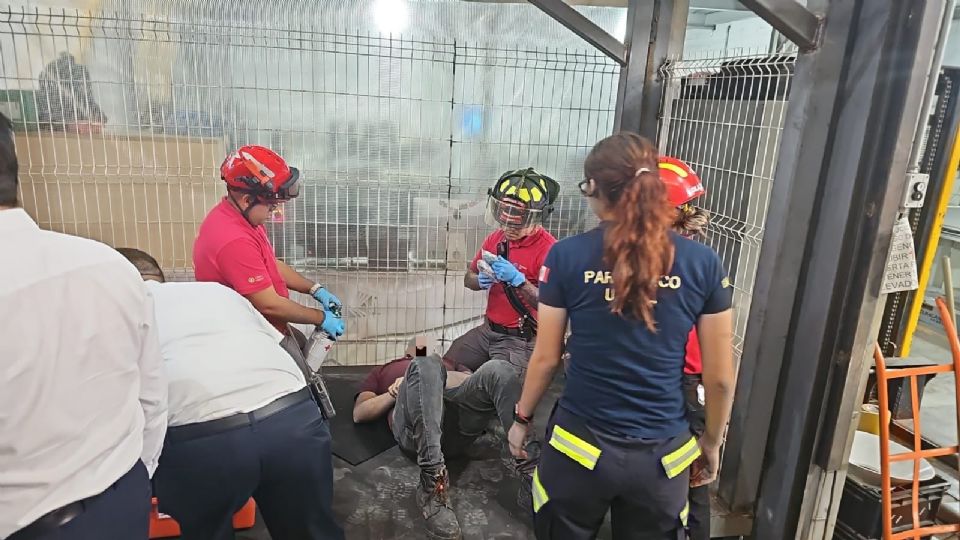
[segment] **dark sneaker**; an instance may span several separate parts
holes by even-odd
[[[445,467],[435,472],[421,472],[420,484],[416,493],[418,505],[421,509],[426,522],[426,529],[429,537],[438,540],[461,540],[461,531],[457,518],[449,502],[449,478]]]

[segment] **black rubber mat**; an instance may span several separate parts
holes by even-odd
[[[352,418],[353,405],[358,383],[362,375],[353,373],[345,374],[333,373],[325,369],[324,374],[325,383],[337,413],[329,424],[332,437],[332,453],[353,466],[358,465],[393,447],[396,443],[385,418],[375,422],[355,424]]]

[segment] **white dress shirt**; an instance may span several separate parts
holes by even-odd
[[[162,283],[151,281],[147,284],[154,298],[160,345],[169,387],[169,423],[171,427],[223,418],[238,413],[249,412],[307,386],[302,372],[293,359],[279,344],[283,336],[243,297],[230,288],[210,282]]]
[[[151,298],[136,269],[112,248],[91,240],[41,230],[22,209],[0,210],[0,453],[0,538],[6,537],[53,510],[104,491],[142,459],[151,475],[156,466],[166,429],[166,391]]]

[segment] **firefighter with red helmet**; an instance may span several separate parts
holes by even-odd
[[[668,201],[678,210],[673,229],[687,238],[694,238],[705,235],[705,229],[709,220],[709,212],[691,205],[693,201],[706,193],[698,174],[686,163],[674,157],[660,156],[658,164],[660,179],[666,184]],[[683,384],[687,407],[687,415],[691,428],[698,437],[702,435],[705,423],[704,396],[702,380],[702,366],[701,351],[695,326],[690,332],[686,347]],[[710,509],[709,484],[690,488],[689,495],[688,539],[693,540],[708,540],[710,536]]]
[[[340,300],[320,285],[306,278],[276,257],[263,225],[278,206],[298,196],[301,188],[299,171],[270,149],[262,146],[246,145],[229,154],[220,167],[221,177],[227,187],[227,194],[208,214],[200,226],[193,250],[194,271],[197,281],[219,282],[241,294],[274,326],[284,335],[280,344],[305,369],[301,352],[305,339],[290,323],[312,324],[335,340],[344,333],[344,324],[340,316]],[[289,449],[291,460],[299,452],[314,452],[306,458],[318,462],[317,476],[303,479],[305,483],[320,483],[320,485],[282,485],[284,496],[309,500],[312,511],[302,517],[301,523],[279,523],[270,525],[274,537],[322,540],[343,539],[343,531],[332,519],[332,470],[331,441],[325,415],[318,426],[311,417],[301,416],[301,420],[311,428],[301,433],[313,446]],[[289,299],[290,290],[312,295],[321,305],[319,309],[304,306]],[[195,425],[192,436],[209,438],[205,422]],[[273,415],[287,406],[281,398],[263,406],[270,407]],[[251,414],[247,429],[266,418],[256,418]],[[237,499],[242,506],[248,496],[245,491]],[[232,515],[238,508],[227,508],[226,516]],[[207,516],[214,523],[216,515]]]
[[[290,335],[289,323],[317,325],[335,339],[344,333],[344,324],[340,316],[340,300],[321,285],[305,277],[276,257],[263,225],[278,206],[298,196],[301,187],[299,170],[288,165],[280,155],[264,146],[246,145],[229,154],[220,167],[221,177],[227,186],[227,193],[223,200],[209,212],[200,227],[193,251],[195,276],[198,281],[215,281],[232,288],[245,297],[275,326],[286,335]],[[311,295],[321,304],[321,309],[306,307],[289,299],[289,290]]]

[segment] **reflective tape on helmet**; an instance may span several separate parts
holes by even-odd
[[[601,450],[595,446],[587,442],[566,430],[558,425],[554,425],[549,443],[554,448],[583,466],[589,470],[593,470],[601,454]]]
[[[679,166],[673,163],[660,161],[659,168],[664,169],[671,171],[676,174],[680,177],[683,178],[688,176],[688,172]]]
[[[678,449],[668,454],[661,459],[662,464],[666,473],[667,477],[672,479],[680,474],[685,470],[702,454],[698,443],[695,437],[691,437],[690,440]]]
[[[538,474],[538,468],[534,470],[532,482],[532,497],[533,509],[535,513],[539,511],[541,507],[549,501],[549,498],[545,489],[540,481]]]
[[[689,501],[687,501],[679,515],[680,520],[683,527],[688,527],[689,507]]]

